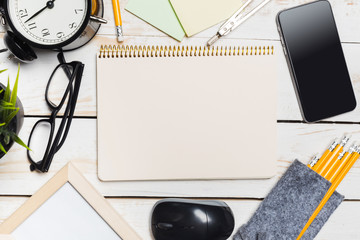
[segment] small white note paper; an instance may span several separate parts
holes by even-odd
[[[37,210],[16,229],[13,231],[12,236],[17,240],[50,240],[97,240],[101,239],[112,240],[122,240],[112,229],[71,185],[70,183],[67,183],[62,187]]]

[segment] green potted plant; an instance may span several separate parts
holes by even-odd
[[[4,156],[14,143],[15,142],[28,149],[27,145],[17,136],[21,128],[23,123],[24,113],[23,107],[21,101],[17,97],[18,82],[20,69],[20,65],[19,64],[16,80],[14,86],[12,90],[10,88],[10,82],[8,77],[7,87],[0,83],[0,159]],[[0,74],[1,73],[7,70],[0,70]]]

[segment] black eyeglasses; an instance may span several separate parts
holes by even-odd
[[[47,84],[45,95],[46,102],[52,111],[50,118],[39,120],[34,126],[30,134],[28,145],[31,150],[27,150],[27,155],[30,162],[30,170],[32,171],[36,170],[42,172],[47,172],[55,155],[63,145],[69,131],[76,105],[82,77],[84,66],[81,62],[77,61],[66,63],[63,53],[61,51],[57,56],[60,63],[55,69],[51,75]],[[63,108],[65,107],[64,113],[59,126],[56,131],[55,121],[58,114]]]

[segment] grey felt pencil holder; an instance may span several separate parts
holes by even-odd
[[[234,236],[234,240],[289,240],[296,239],[304,226],[319,204],[330,187],[331,183],[309,168],[296,159],[261,204],[249,221],[240,228]],[[341,203],[345,197],[335,191],[334,193],[301,239],[306,240],[314,239],[331,215]]]

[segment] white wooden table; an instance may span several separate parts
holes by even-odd
[[[30,173],[25,149],[15,145],[11,150],[0,162],[0,221],[3,221],[69,161],[73,161],[86,177],[110,202],[140,235],[144,239],[151,239],[149,220],[151,208],[157,200],[166,197],[175,197],[221,199],[227,202],[233,210],[236,218],[236,229],[250,218],[262,200],[295,158],[307,163],[313,155],[326,149],[333,139],[347,133],[351,134],[354,140],[360,140],[360,106],[353,112],[315,124],[305,124],[302,120],[288,70],[280,44],[275,22],[275,16],[280,10],[304,3],[309,0],[274,0],[226,38],[220,40],[216,45],[246,45],[255,40],[257,45],[266,44],[274,44],[279,60],[278,121],[278,175],[272,179],[264,180],[200,181],[113,182],[109,183],[100,182],[97,176],[96,153],[96,72],[95,55],[101,44],[116,44],[111,0],[105,0],[105,18],[110,22],[103,26],[94,40],[88,46],[66,54],[67,60],[80,60],[86,64],[74,121],[66,142],[61,150],[56,154],[49,173],[45,174]],[[26,143],[33,124],[39,119],[49,116],[50,112],[44,101],[44,91],[49,75],[57,64],[56,53],[47,51],[38,51],[39,58],[36,62],[21,65],[21,75],[18,94],[24,106],[26,116],[20,136]],[[360,239],[359,221],[360,217],[360,163],[358,161],[338,190],[347,197],[318,235],[317,239]],[[360,0],[331,0],[349,69],[357,96],[360,96],[360,4]],[[181,44],[126,11],[122,9],[123,25],[125,36],[125,44],[160,45],[203,45],[218,29],[218,25],[191,38],[184,39]],[[6,58],[4,52],[0,57],[0,68],[9,68],[12,82],[14,79],[17,65]],[[1,82],[5,83],[7,78],[5,73],[0,78]],[[123,9],[128,0],[120,0]]]

